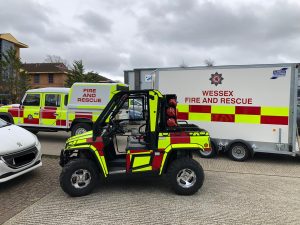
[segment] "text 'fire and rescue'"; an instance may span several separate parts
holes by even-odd
[[[230,90],[218,90],[220,91],[212,90],[204,90],[206,91],[202,91],[202,97],[185,97],[185,103],[215,103],[224,104],[251,105],[253,104],[253,99],[251,98],[245,98],[235,97],[234,95],[234,91]]]
[[[96,93],[96,89],[83,89],[83,93],[82,97],[78,98],[77,99],[78,102],[101,102],[101,98],[97,98]]]

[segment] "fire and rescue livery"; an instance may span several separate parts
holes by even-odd
[[[194,153],[199,153],[202,151],[210,151],[210,137],[207,131],[185,121],[178,121],[176,108],[177,102],[176,95],[162,95],[159,91],[153,90],[146,90],[142,91],[121,91],[115,94],[95,123],[93,130],[70,138],[67,141],[65,148],[61,151],[60,164],[63,168],[60,178],[60,183],[63,190],[71,196],[80,196],[90,193],[99,175],[105,178],[115,174],[132,174],[149,173],[160,175],[167,173],[171,186],[176,193],[186,195],[194,194],[202,186],[204,178],[203,170],[197,161],[192,159]],[[132,99],[142,102],[142,116],[137,118],[129,118],[129,120],[120,119],[119,114],[128,104]],[[124,144],[117,141],[117,136],[122,136],[126,140]],[[134,106],[129,106],[134,110]]]
[[[20,104],[9,105],[0,107],[0,118],[28,129],[34,132],[43,131],[71,130],[72,135],[83,133],[91,129],[93,124],[96,120],[106,105],[113,95],[114,91],[119,90],[128,90],[128,86],[118,83],[76,83],[70,88],[46,88],[32,89],[27,91]]]
[[[204,128],[209,131],[212,138],[213,147],[211,152],[202,152],[202,157],[212,157],[220,150],[228,152],[232,159],[240,161],[245,160],[256,152],[295,155],[300,154],[296,137],[298,67],[296,64],[273,64],[267,65],[223,66],[182,68],[174,68],[158,69],[152,73],[152,86],[165,93],[172,93],[176,92],[178,99],[178,119],[188,120]]]

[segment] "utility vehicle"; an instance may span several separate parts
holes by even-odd
[[[116,174],[148,174],[161,175],[166,174],[173,190],[178,194],[185,195],[195,194],[202,185],[204,180],[204,175],[203,170],[199,163],[192,158],[194,154],[210,150],[210,140],[209,133],[195,125],[182,121],[177,121],[176,105],[177,105],[176,95],[162,95],[158,90],[144,90],[140,91],[117,91],[96,121],[92,131],[69,138],[60,156],[60,164],[63,168],[60,177],[60,185],[65,192],[72,196],[82,196],[90,193],[101,176],[107,178]],[[124,117],[124,112],[129,112],[129,109],[135,110],[134,99],[143,104],[138,106],[142,116],[135,117],[131,116]]]

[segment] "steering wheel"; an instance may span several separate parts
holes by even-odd
[[[115,134],[120,134],[118,133],[124,134],[125,132],[123,128],[120,123],[116,122],[115,122],[111,120],[108,126],[107,130],[110,135]]]

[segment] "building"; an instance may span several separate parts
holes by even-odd
[[[152,75],[156,68],[139,68],[141,69],[125,70],[124,73],[124,83],[129,85],[130,90],[134,90],[149,89],[153,88],[152,85],[152,80],[149,80],[149,78],[152,78]]]
[[[68,69],[63,63],[26,63],[24,64],[23,65],[23,69],[27,71],[30,77],[30,86],[33,88],[54,87],[64,87],[65,83],[67,79]]]
[[[9,33],[4,33],[6,34],[0,34],[0,61],[2,61],[4,53],[5,55],[7,51],[12,48],[16,50],[17,56],[20,57],[20,49],[23,48],[28,48],[28,45],[24,44],[25,43],[20,42],[13,36]],[[8,100],[8,93],[4,93],[3,88],[0,88],[0,104],[7,104]],[[6,79],[10,76],[16,76],[16,74],[13,74],[9,71],[13,71],[9,68],[3,71],[0,71],[2,75],[1,78],[5,80]],[[1,83],[0,85],[1,87]]]

